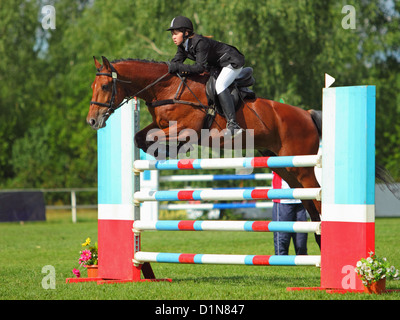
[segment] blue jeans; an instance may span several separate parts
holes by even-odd
[[[296,233],[278,232],[274,232],[274,239],[275,255],[288,255],[290,242],[292,238],[293,240],[296,255],[307,255],[307,241],[308,233]],[[297,204],[293,204],[277,203],[274,202],[272,216],[274,221],[307,221],[307,212],[301,203]]]

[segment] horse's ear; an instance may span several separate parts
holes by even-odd
[[[106,69],[111,70],[111,68],[110,63],[106,57],[102,56],[103,64],[103,65]]]
[[[93,56],[95,65],[97,70],[99,70],[102,66],[98,61],[95,56]]]

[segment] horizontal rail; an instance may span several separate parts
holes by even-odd
[[[215,201],[221,201],[225,200],[229,201],[238,200],[263,200],[282,199],[321,200],[321,188],[310,188],[284,189],[254,188],[252,189],[218,190],[201,190],[153,191],[139,191],[134,193],[134,202],[153,201],[185,201],[192,200]]]
[[[133,227],[134,232],[148,230],[171,231],[236,231],[259,232],[278,232],[301,233],[306,233],[311,232],[320,234],[320,222],[309,222],[303,221],[299,222],[283,221],[211,221],[189,220],[170,220],[148,221],[138,221],[140,220],[134,222]]]
[[[248,189],[246,190],[252,189],[250,190],[257,189],[261,189],[272,188],[272,186],[265,185],[263,186],[259,186],[253,187],[255,186],[243,187],[218,187],[214,188],[210,187],[202,187],[196,188],[196,191],[203,190],[241,190]],[[169,189],[165,191],[183,191],[186,189],[178,188],[169,188]],[[189,189],[190,187],[189,188],[185,190],[192,190],[194,189]]]
[[[172,170],[211,169],[229,169],[252,168],[274,168],[297,167],[310,167],[319,166],[321,162],[321,155],[307,155],[305,156],[295,156],[273,157],[259,157],[237,158],[225,158],[203,159],[185,159],[163,160],[138,160],[134,161],[134,170],[138,171],[151,170]]]
[[[254,174],[242,175],[244,174],[237,175],[233,174],[219,175],[203,174],[205,175],[182,175],[160,176],[159,179],[160,182],[172,182],[191,181],[189,182],[196,181],[214,181],[237,180],[272,180],[274,174],[270,173],[258,173]]]
[[[96,204],[92,205],[76,205],[75,207],[71,205],[46,205],[45,208],[51,210],[62,210],[75,208],[78,209],[97,209],[98,207],[98,205]]]
[[[273,208],[273,202],[251,202],[247,203],[239,202],[234,202],[232,203],[210,203],[188,204],[168,204],[158,206],[162,210],[209,210],[218,209],[222,210],[227,209],[231,209],[254,208],[260,208],[258,209],[267,208]]]
[[[218,264],[241,265],[284,266],[320,266],[321,257],[312,255],[295,256],[285,255],[236,255],[214,254],[193,254],[171,253],[149,252],[144,252],[140,251],[135,253],[133,261],[136,264],[141,264],[145,262],[173,263],[190,264]]]

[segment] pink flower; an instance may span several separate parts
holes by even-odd
[[[81,275],[79,270],[75,268],[71,271],[75,274],[75,275],[78,279]]]
[[[91,252],[88,250],[83,250],[81,254],[81,256],[79,260],[80,263],[87,261],[91,259]]]

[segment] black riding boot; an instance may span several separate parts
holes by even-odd
[[[218,98],[222,108],[224,114],[227,120],[227,129],[233,137],[238,135],[242,133],[244,131],[243,130],[239,125],[236,120],[236,114],[233,99],[229,91],[229,89],[226,89],[218,95]],[[226,131],[225,135],[229,134]]]

